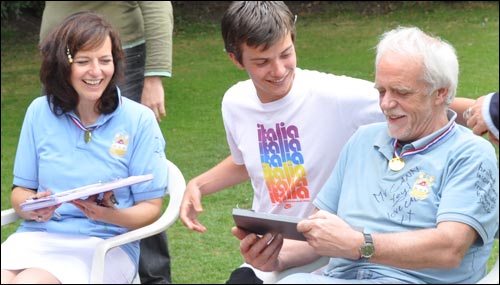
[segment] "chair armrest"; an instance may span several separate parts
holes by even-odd
[[[18,216],[13,208],[9,208],[11,209],[2,210],[1,213],[1,226],[2,226],[15,222],[21,218],[22,217]]]
[[[498,256],[494,265],[485,277],[484,277],[475,284],[499,284],[499,259]]]
[[[157,234],[165,230],[174,223],[177,218],[178,213],[173,213],[173,211],[167,212],[168,210],[157,220],[149,225],[114,237],[104,240],[97,245],[94,252],[90,280],[90,284],[103,284],[104,278],[104,268],[105,256],[110,249],[135,241]]]
[[[166,230],[168,228],[177,220],[180,211],[180,207],[186,186],[185,180],[180,170],[172,162],[168,161],[168,186],[167,190],[170,197],[168,205],[165,211],[160,218],[151,224],[144,227],[133,230],[111,238],[104,240],[98,244],[94,252],[90,278],[90,283],[95,284],[97,283],[102,284],[104,281],[104,268],[105,256],[110,249],[124,244],[142,239],[159,233]]]
[[[280,272],[276,271],[268,272],[264,272],[254,268],[249,265],[245,263],[241,266],[249,267],[253,269],[258,278],[262,280],[264,284],[276,284],[280,280],[284,278],[289,275],[296,273],[312,273],[328,264],[330,258],[323,256],[310,263],[300,266],[292,267]]]
[[[278,273],[277,276],[277,280],[280,280],[284,278],[289,275],[296,273],[311,273],[323,267],[328,264],[329,260],[329,258],[325,256],[323,256],[308,264],[300,266],[290,268]]]

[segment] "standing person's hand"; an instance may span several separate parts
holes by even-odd
[[[463,115],[467,122],[467,126],[472,129],[474,134],[479,135],[484,135],[488,130],[482,114],[482,105],[484,100],[484,96],[480,96],[477,100],[476,99],[473,105],[466,109]]]
[[[492,132],[488,131],[488,134],[490,142],[498,146],[499,145],[499,141],[494,135]]]
[[[160,76],[145,76],[144,79],[144,84],[143,91],[141,97],[141,103],[146,106],[152,109],[158,122],[161,122],[161,119],[166,116],[165,103],[165,94],[161,78]]]

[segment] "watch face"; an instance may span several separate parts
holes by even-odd
[[[364,258],[369,258],[373,255],[374,251],[374,247],[373,244],[365,244],[365,245],[361,247],[361,253]]]
[[[370,234],[366,233],[364,233],[365,242],[360,248],[362,258],[367,259],[371,258],[374,253],[375,249],[373,242],[372,236]]]

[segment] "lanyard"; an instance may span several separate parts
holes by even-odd
[[[452,122],[449,127],[445,130],[439,135],[423,146],[419,148],[412,150],[405,151],[404,153],[398,154],[397,148],[398,146],[398,140],[394,139],[393,147],[394,147],[394,156],[389,162],[389,168],[393,171],[398,171],[404,168],[405,164],[403,157],[414,155],[424,151],[443,139],[447,134],[449,134],[455,125],[455,122]]]
[[[99,126],[86,127],[77,119],[70,115],[68,115],[75,125],[79,127],[80,129],[84,131],[84,139],[85,143],[89,143],[91,141],[92,135],[92,131],[93,131],[99,127]]]

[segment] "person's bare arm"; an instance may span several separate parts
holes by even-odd
[[[375,250],[370,262],[402,268],[413,269],[433,268],[450,269],[458,266],[469,248],[478,237],[476,231],[468,225],[460,222],[441,222],[434,228],[403,232],[391,233],[372,233]],[[298,223],[298,230],[304,233],[309,243],[320,255],[353,259],[361,258],[360,248],[364,241],[363,233],[351,227],[336,215],[324,211],[320,211],[309,219]]]
[[[165,103],[165,99],[166,97],[162,83],[162,78],[159,76],[144,76],[144,84],[142,93],[141,98],[141,103],[147,106],[152,109],[158,122],[161,122],[161,119],[166,116]]]
[[[140,201],[134,205],[126,208],[119,208],[100,205],[100,204],[91,199],[82,200],[82,199],[75,200],[70,202],[78,208],[90,219],[117,225],[121,227],[133,230],[150,224],[157,220],[161,216],[162,208],[163,198],[155,198],[155,199]]]
[[[245,165],[238,165],[233,162],[232,156],[228,156],[228,157],[215,166],[211,169],[189,181],[186,188],[180,210],[180,218],[182,222],[187,228],[201,232],[205,232],[206,228],[197,220],[197,215],[203,212],[201,201],[202,196],[214,193],[228,187],[236,185],[245,181],[249,178]]]
[[[466,126],[467,126],[467,120],[463,115],[467,108],[471,107],[474,104],[475,100],[473,99],[461,97],[455,97],[451,104],[450,103],[449,108],[453,110],[457,113],[457,117],[456,122],[461,125]]]

